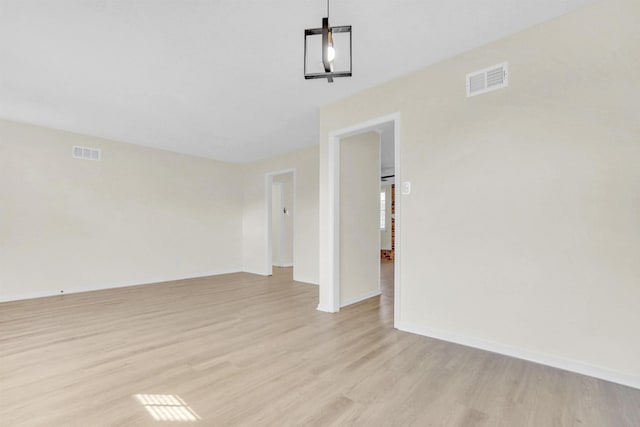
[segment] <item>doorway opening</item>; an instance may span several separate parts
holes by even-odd
[[[395,193],[395,183],[400,181],[400,114],[396,113],[333,132],[329,133],[329,231],[329,247],[331,251],[328,257],[329,282],[321,284],[322,301],[328,301],[327,305],[318,307],[321,311],[337,312],[344,306],[375,295],[383,294],[383,298],[393,298],[393,304],[388,305],[393,309],[394,326],[398,324],[400,319],[401,257],[401,235],[400,231],[401,199],[397,193],[393,195],[394,206],[389,219],[392,225],[393,237],[392,255],[388,262],[381,263],[384,252],[382,252],[381,195],[383,188],[386,195],[389,185]],[[353,177],[362,175],[349,169],[363,167],[369,175],[373,174],[371,166],[375,167],[375,187],[371,187],[367,183],[367,193],[369,188],[376,188],[373,208],[366,207],[366,212],[371,208],[377,219],[375,254],[369,254],[365,265],[353,265],[354,261],[352,256],[358,241],[367,243],[363,247],[370,247],[370,231],[366,232],[368,237],[359,234],[360,230],[347,211],[361,207],[355,195],[359,191],[349,187],[357,180]],[[354,159],[362,159],[367,156],[366,151],[349,154],[359,144],[363,147],[368,144],[364,139],[375,141],[370,133],[377,133],[378,162],[354,163]],[[375,267],[377,289],[372,289],[369,295],[365,292],[355,296],[345,292],[345,288],[362,279],[371,283],[372,271]],[[367,277],[361,275],[356,280],[350,272],[359,270],[366,273]],[[393,280],[393,284],[386,293],[383,289],[383,285],[390,285],[389,280]],[[352,201],[356,198],[356,208]],[[392,152],[392,159],[387,155]],[[345,244],[345,239],[352,241]],[[387,157],[383,158],[385,149]],[[362,222],[370,221],[363,218]]]
[[[386,318],[393,318],[394,294],[394,280],[396,237],[396,220],[395,209],[397,196],[396,185],[394,122],[388,122],[380,127],[380,153],[380,266],[381,314]]]
[[[294,259],[294,243],[295,223],[294,219],[295,211],[295,170],[290,170],[266,173],[266,220],[267,240],[265,258],[266,270],[269,276],[274,274],[274,267],[281,274],[285,272],[293,277]]]

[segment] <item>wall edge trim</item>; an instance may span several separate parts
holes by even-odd
[[[616,371],[608,368],[592,365],[581,361],[563,358],[564,357],[529,350],[500,343],[429,328],[420,327],[406,322],[399,322],[395,325],[398,330],[458,344],[516,358],[580,374],[638,389],[640,389],[640,377],[630,373]]]
[[[318,311],[329,313],[335,313],[338,311],[333,311],[333,308],[327,305],[328,306],[322,305],[318,305],[316,309]]]
[[[0,295],[0,303],[11,302],[32,299],[80,293],[113,289],[146,285],[152,285],[175,281],[201,278],[241,272],[243,271],[233,269],[229,270],[221,270],[213,272],[199,273],[194,275],[169,277],[160,279],[150,279],[143,282],[137,282],[133,283],[127,282],[120,282],[108,284],[103,284],[92,286],[87,286],[65,289],[63,294],[58,291],[41,291],[18,294]]]
[[[310,277],[296,276],[294,273],[293,281],[318,286],[320,282],[316,279],[308,278]]]
[[[347,300],[342,303],[341,302],[340,308],[344,308],[345,307],[365,300],[374,297],[381,295],[383,293],[379,290],[375,290]]]

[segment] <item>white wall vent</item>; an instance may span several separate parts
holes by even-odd
[[[100,161],[101,159],[101,150],[99,149],[85,147],[77,146],[73,146],[72,153],[72,158]]]
[[[509,86],[508,85],[508,63],[504,62],[484,69],[467,74],[466,79],[466,85],[467,97],[469,97],[485,93]]]

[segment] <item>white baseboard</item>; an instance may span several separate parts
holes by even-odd
[[[337,311],[328,306],[317,305],[317,310],[320,311],[330,313],[336,313]]]
[[[298,276],[294,274],[293,280],[297,282],[301,282],[304,283],[318,286],[319,285],[319,281],[316,279],[307,278],[299,276]]]
[[[361,295],[357,297],[349,299],[341,303],[341,308],[354,304],[373,297],[381,295],[381,291],[380,290],[376,290],[376,291],[369,292]]]
[[[284,268],[288,268],[293,267],[293,264],[287,264],[279,265],[275,264],[272,266],[277,267]]]
[[[239,271],[243,272],[262,276],[271,276],[271,271],[260,271],[251,269],[243,268],[243,269]]]
[[[524,349],[504,344],[480,339],[472,337],[454,334],[443,331],[439,331],[408,324],[405,322],[399,322],[396,326],[397,329],[408,332],[483,350],[501,354],[573,372],[620,384],[638,389],[640,389],[640,376],[591,365],[580,361],[572,360],[556,356]]]
[[[102,290],[145,285],[181,280],[185,280],[240,272],[240,270],[219,270],[221,271],[210,272],[191,275],[187,276],[178,276],[150,279],[146,279],[141,282],[133,283],[124,282],[107,284],[101,284],[92,286],[68,288],[63,289],[63,293],[59,290],[48,290],[8,295],[0,295],[0,303],[30,299],[63,295]]]

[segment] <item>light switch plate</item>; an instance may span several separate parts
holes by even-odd
[[[407,195],[410,194],[411,190],[411,182],[403,182],[402,185],[402,193],[403,195]]]

